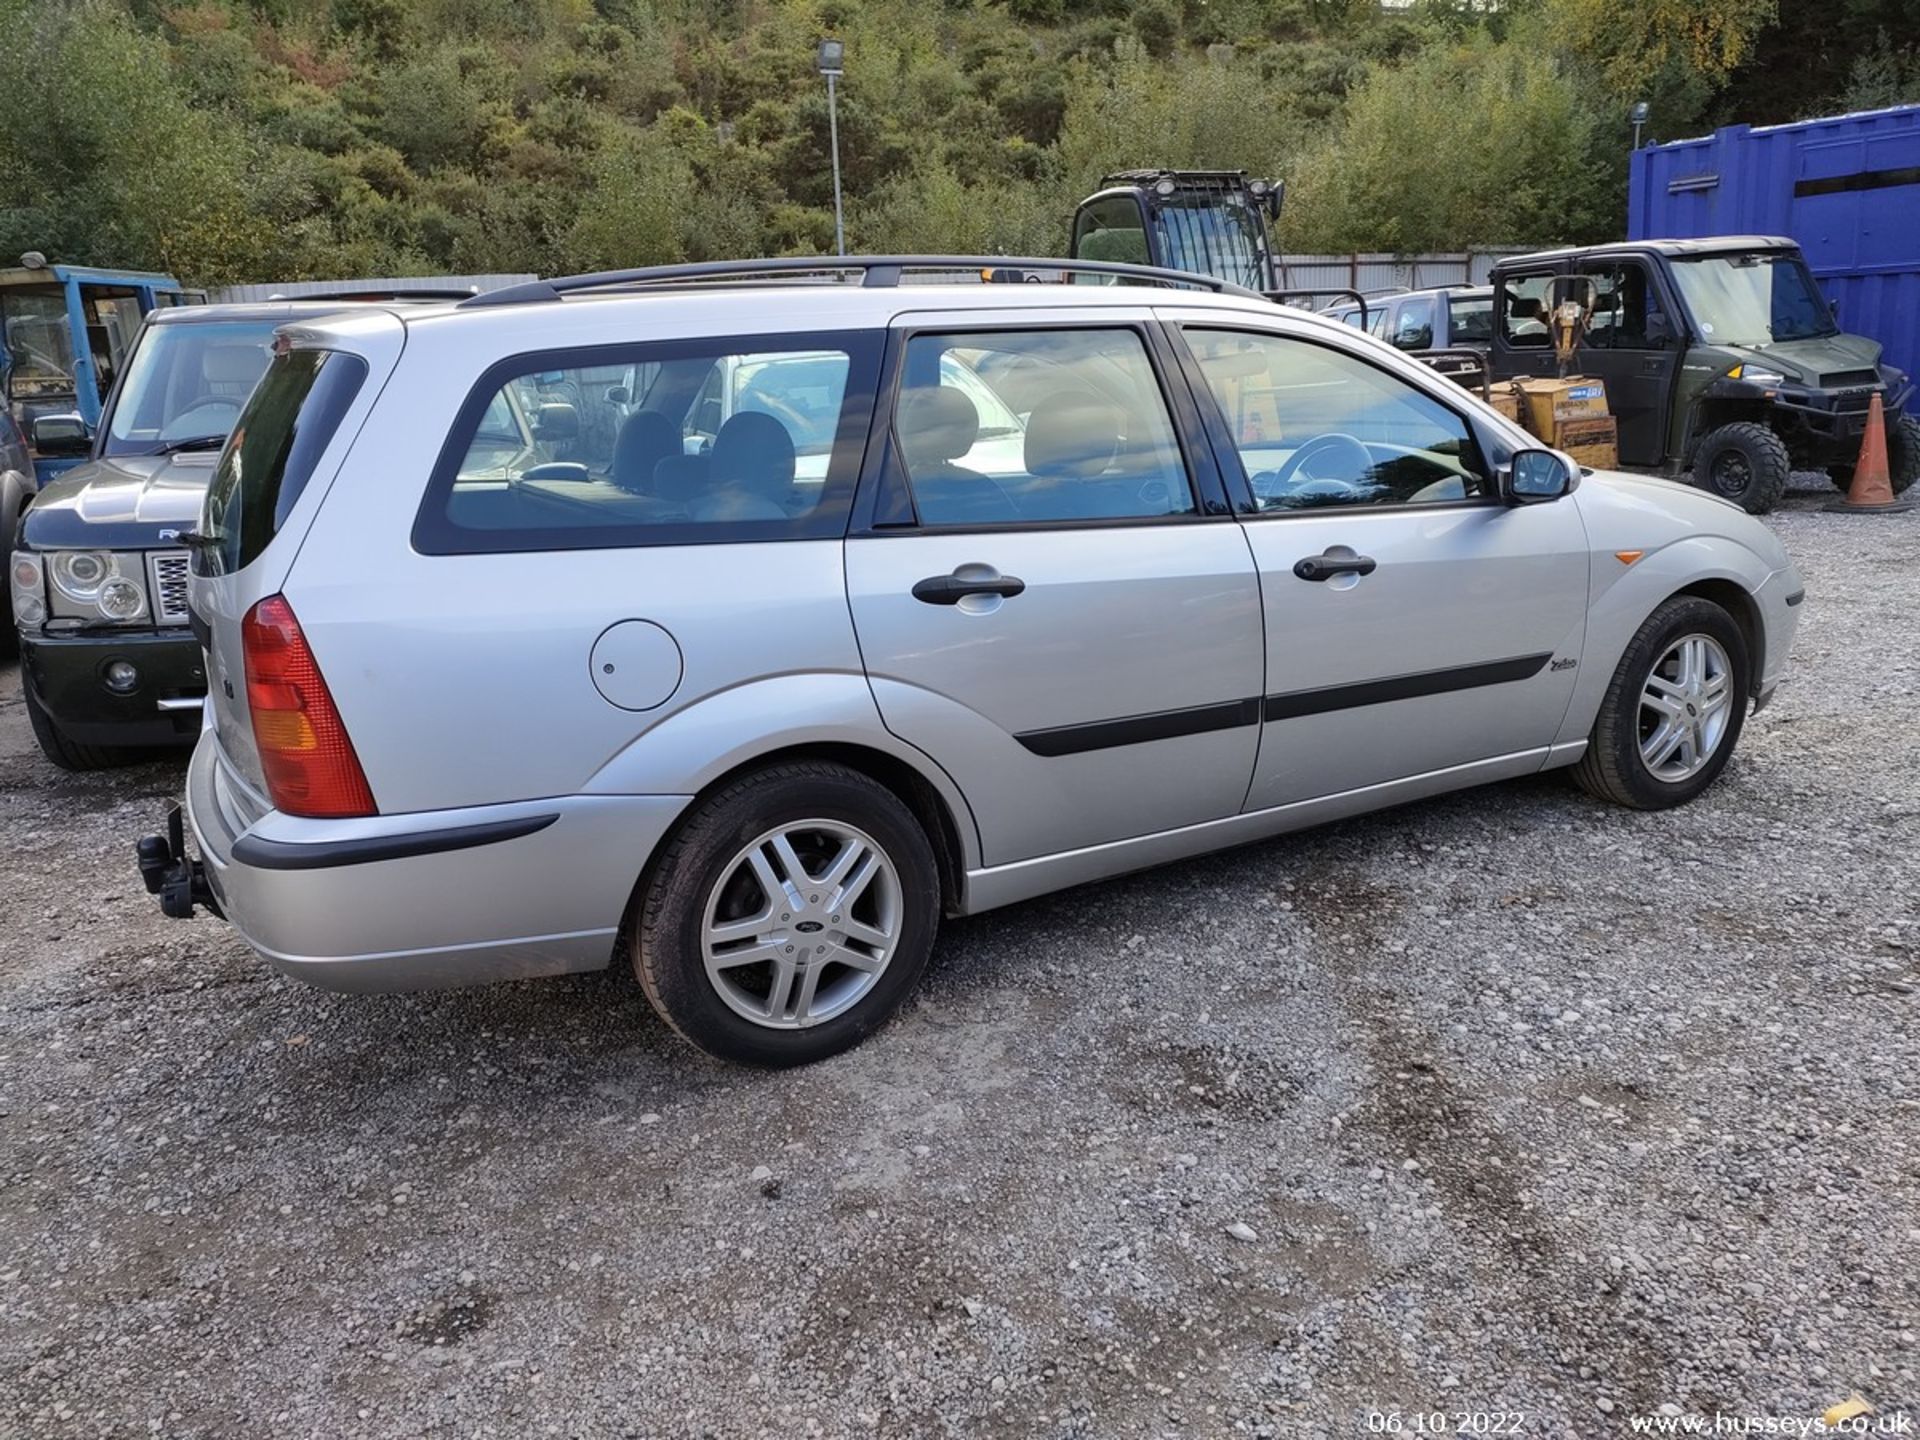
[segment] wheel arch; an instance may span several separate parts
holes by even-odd
[[[1766,640],[1764,623],[1757,600],[1741,583],[1727,578],[1715,577],[1695,581],[1674,591],[1659,603],[1684,596],[1693,596],[1710,601],[1729,613],[1740,631],[1747,648],[1749,693],[1757,693],[1762,680],[1766,653]]]

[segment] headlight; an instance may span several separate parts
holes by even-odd
[[[13,611],[17,623],[23,626],[37,626],[46,620],[47,612],[44,571],[38,556],[28,553],[17,552],[11,557],[10,574],[10,589]]]
[[[132,624],[146,618],[148,607],[142,554],[104,551],[54,551],[28,558],[42,564],[51,587],[51,619],[85,623]]]
[[[1745,381],[1763,387],[1776,387],[1786,383],[1786,377],[1781,373],[1747,365],[1737,365],[1728,372],[1728,378]]]

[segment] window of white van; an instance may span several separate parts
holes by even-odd
[[[870,408],[880,340],[877,334],[780,336],[776,339],[695,341],[528,356],[494,366],[476,387],[456,422],[416,528],[416,543],[429,553],[818,537],[841,532]]]

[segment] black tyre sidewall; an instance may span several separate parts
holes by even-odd
[[[22,694],[31,729],[44,756],[57,767],[74,772],[97,770],[131,763],[138,755],[99,746],[79,744],[68,739],[41,705],[29,673],[23,667]]]
[[[1751,690],[1751,660],[1745,636],[1727,611],[1707,599],[1688,596],[1667,601],[1644,623],[1623,655],[1618,672],[1621,683],[1612,685],[1592,741],[1608,748],[1613,771],[1630,804],[1642,809],[1664,809],[1688,803],[1711,786],[1728,764],[1743,731]],[[1710,634],[1725,650],[1731,663],[1734,692],[1727,730],[1708,766],[1682,782],[1667,782],[1649,773],[1639,754],[1638,724],[1639,702],[1649,673],[1671,644],[1685,634]]]
[[[1905,493],[1920,476],[1920,418],[1904,414],[1888,430],[1889,470],[1892,490],[1897,495]]]
[[[934,851],[913,812],[876,781],[837,766],[805,764],[775,769],[736,783],[702,803],[669,844],[638,913],[633,962],[649,997],[666,1020],[689,1041],[718,1058],[759,1067],[780,1068],[813,1063],[849,1049],[884,1024],[910,994],[925,968],[940,917],[940,887]],[[708,980],[701,956],[701,929],[707,896],[729,862],[756,837],[781,824],[816,818],[842,821],[867,833],[885,852],[899,876],[903,893],[903,930],[897,950],[877,985],[851,1009],[818,1027],[780,1031],[752,1023],[730,1009]]]
[[[1702,439],[1695,461],[1694,476],[1696,487],[1739,505],[1749,513],[1760,514],[1770,510],[1785,490],[1792,470],[1784,443],[1766,426],[1755,422],[1737,422],[1717,428]],[[1715,461],[1730,449],[1735,450],[1747,461],[1750,480],[1740,494],[1727,494],[1712,479]]]

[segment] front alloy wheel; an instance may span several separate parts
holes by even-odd
[[[1585,753],[1572,770],[1573,778],[1590,794],[1638,809],[1663,809],[1689,802],[1713,783],[1730,758],[1742,728],[1749,697],[1750,661],[1745,634],[1726,609],[1702,596],[1680,595],[1661,603],[1641,625],[1624,650],[1602,698]]]
[[[1727,732],[1733,692],[1731,661],[1720,643],[1706,634],[1688,634],[1670,645],[1648,674],[1640,699],[1639,754],[1648,771],[1661,782],[1676,783],[1689,779],[1710,763]]]

